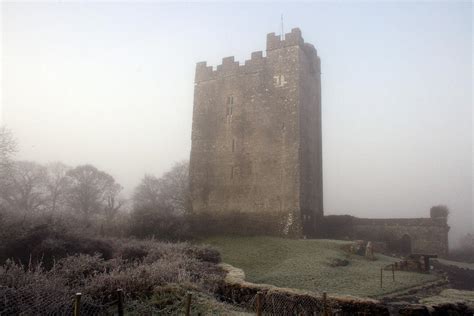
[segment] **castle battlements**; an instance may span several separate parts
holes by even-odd
[[[242,66],[239,62],[234,60],[234,56],[224,57],[221,64],[216,66],[216,69],[207,65],[207,62],[198,62],[196,68],[195,83],[201,82],[234,75],[243,75],[257,72],[262,69],[267,57],[264,57],[262,51],[251,52],[251,59],[246,61]],[[304,51],[312,51],[316,54],[314,46],[308,43],[305,43],[299,28],[293,28],[290,33],[286,33],[283,40],[282,38],[274,33],[267,34],[266,50],[267,52],[283,48],[294,46],[301,46]]]
[[[300,28],[293,28],[290,33],[286,33],[283,40],[279,35],[275,35],[275,33],[271,33],[267,34],[267,41],[266,50],[269,51],[282,48],[291,46],[304,45],[304,40],[302,36]]]
[[[195,83],[211,80],[228,76],[253,73],[259,71],[263,67],[266,57],[263,57],[263,51],[252,52],[250,60],[246,60],[244,64],[242,65],[237,61],[234,60],[234,56],[224,57],[221,64],[216,66],[216,70],[211,66],[207,66],[207,62],[201,62],[197,63],[196,68]]]

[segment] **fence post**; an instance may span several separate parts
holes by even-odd
[[[123,300],[123,290],[121,289],[117,289],[117,300],[118,316],[122,316],[124,315]]]
[[[380,271],[380,286],[382,289],[383,285],[383,266]]]
[[[327,311],[326,307],[327,301],[327,293],[325,292],[323,292],[323,316],[327,316]]]
[[[190,293],[187,294],[186,306],[186,310],[185,314],[186,316],[190,316],[191,306],[192,294]]]
[[[262,296],[261,292],[258,292],[256,298],[256,315],[258,316],[262,316],[262,307],[263,303],[262,300]]]
[[[82,293],[79,293],[79,292],[75,294],[74,309],[74,316],[80,316],[80,305]]]
[[[394,283],[395,281],[395,266],[396,265],[392,264],[392,277]]]

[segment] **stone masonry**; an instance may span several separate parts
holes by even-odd
[[[222,64],[215,69],[202,61],[196,65],[190,170],[190,184],[193,214],[203,233],[264,234],[335,238],[366,238],[373,241],[385,241],[413,252],[429,252],[444,255],[448,254],[448,231],[447,218],[433,214],[428,218],[402,219],[363,219],[350,216],[323,216],[323,209],[320,59],[313,45],[304,42],[300,30],[296,28],[282,38],[272,33],[267,35],[265,56],[261,51],[251,53],[251,59],[241,65],[231,57],[223,58]]]
[[[313,45],[304,42],[300,29],[294,29],[282,39],[273,33],[267,35],[266,56],[261,52],[253,52],[250,59],[242,66],[231,57],[225,57],[216,70],[202,62],[196,66],[190,171],[190,181],[193,212],[208,217],[227,217],[231,214],[239,214],[241,218],[247,216],[265,233],[287,234],[291,231],[297,235],[314,235],[317,226],[323,216],[321,113],[321,93],[320,60]]]

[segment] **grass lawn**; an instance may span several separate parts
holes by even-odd
[[[345,294],[366,297],[374,297],[432,281],[437,279],[432,275],[396,271],[396,279],[393,283],[391,271],[384,271],[383,288],[380,287],[380,269],[385,266],[397,260],[397,259],[377,254],[377,261],[369,261],[363,257],[346,253],[340,248],[348,242],[331,240],[295,240],[272,237],[235,237],[226,236],[206,239],[204,242],[217,248],[221,252],[223,261],[244,270],[248,282],[272,284],[281,287],[294,288],[338,294]],[[330,267],[329,263],[335,258],[349,260],[349,266]]]

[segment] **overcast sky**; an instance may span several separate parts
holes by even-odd
[[[125,188],[124,192],[129,195],[145,173],[160,175],[178,161],[189,159],[195,62],[205,61],[214,66],[220,63],[222,57],[234,55],[241,63],[250,58],[251,51],[265,50],[266,33],[280,32],[280,15],[284,13],[284,28],[300,27],[306,41],[314,44],[322,61],[324,200],[326,214],[351,214],[363,217],[412,217],[429,216],[429,207],[444,203],[451,208],[452,242],[461,234],[473,230],[472,89],[472,6],[470,2],[339,3],[293,4],[286,3],[234,4],[198,3],[189,4],[131,3],[51,2],[42,4],[2,3],[1,119],[16,135],[21,148],[17,158],[42,162],[61,161],[72,166],[91,163],[113,175]]]

